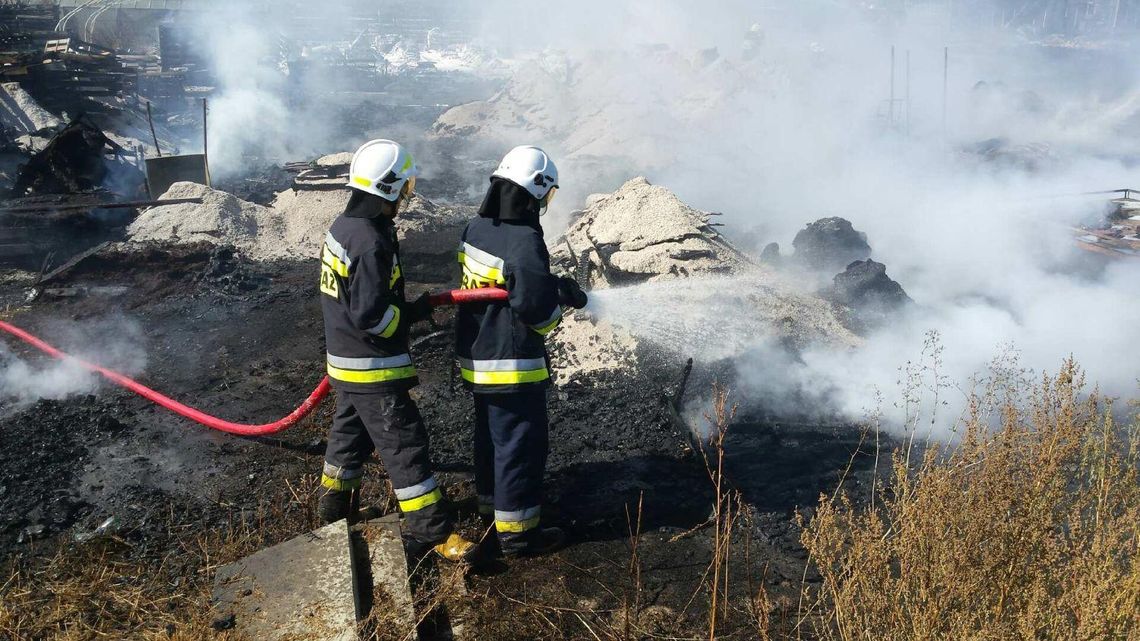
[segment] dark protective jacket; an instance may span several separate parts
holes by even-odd
[[[351,392],[373,392],[408,389],[419,383],[409,350],[404,278],[400,266],[397,234],[392,219],[376,214],[377,203],[370,200],[372,196],[355,192],[345,212],[333,222],[322,248],[320,286],[327,350],[327,371],[333,388]]]
[[[500,393],[543,389],[549,385],[550,373],[544,339],[561,321],[557,279],[550,273],[549,256],[538,220],[538,202],[520,187],[505,180],[495,179],[477,218],[469,223],[462,235],[458,258],[462,271],[461,288],[502,287],[509,291],[509,301],[460,306],[457,316],[457,353],[462,377],[466,385],[477,393]]]

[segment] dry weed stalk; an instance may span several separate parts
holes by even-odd
[[[642,567],[639,546],[641,537],[644,491],[639,494],[636,522],[631,518],[628,503],[625,507],[630,540],[629,582],[624,600],[624,632],[623,639],[632,639],[633,623],[640,615],[641,609],[642,583],[641,577]],[[631,600],[630,591],[633,595]]]
[[[713,516],[714,534],[713,557],[711,561],[710,605],[708,616],[708,639],[715,641],[718,627],[726,621],[729,609],[729,567],[732,533],[736,519],[739,514],[740,500],[739,493],[728,489],[724,470],[725,444],[729,428],[737,413],[737,405],[728,403],[729,391],[717,381],[713,386],[713,398],[712,415],[704,415],[712,430],[707,447],[703,440],[698,440],[702,457],[715,491]],[[710,447],[714,461],[710,460]]]
[[[890,480],[879,488],[872,507],[855,505],[846,494],[821,498],[815,517],[805,527],[802,540],[823,580],[818,588],[804,589],[808,599],[800,615],[822,639],[1126,639],[1140,633],[1140,419],[1124,429],[1114,423],[1110,404],[1095,391],[1085,396],[1083,374],[1070,359],[1055,378],[1045,377],[1029,391],[1017,376],[1000,378],[1000,384],[972,394],[957,443],[931,446],[910,462],[911,447],[895,452]],[[988,405],[1000,407],[997,426],[987,421]]]

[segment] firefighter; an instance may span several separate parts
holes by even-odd
[[[494,173],[477,218],[470,222],[463,233],[458,256],[462,269],[461,288],[501,287],[510,291],[508,301],[463,306],[457,313],[457,353],[462,380],[474,394],[476,423],[474,444],[476,489],[482,514],[492,515],[499,546],[505,556],[541,554],[561,547],[566,536],[559,528],[539,526],[543,477],[548,448],[547,390],[551,382],[545,338],[561,322],[563,304],[584,308],[587,297],[572,278],[556,278],[551,272],[540,219],[558,188],[558,172],[548,155],[538,147],[524,146],[510,150]]]
[[[456,534],[440,487],[430,469],[428,436],[421,416],[408,391],[419,382],[409,351],[408,330],[413,323],[430,318],[431,310],[426,294],[412,303],[407,302],[394,219],[413,194],[418,169],[409,151],[391,140],[373,140],[363,145],[353,156],[348,185],[352,190],[346,209],[332,224],[322,249],[320,287],[326,340],[328,377],[336,393],[336,410],[327,445],[318,510],[322,522],[330,523],[350,516],[352,492],[361,486],[364,463],[375,447],[390,478],[404,521],[405,540],[418,553],[431,547],[450,560],[467,558],[475,546]]]

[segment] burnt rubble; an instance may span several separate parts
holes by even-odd
[[[880,325],[893,315],[913,302],[900,285],[886,274],[886,265],[870,259],[850,263],[845,270],[834,277],[832,286],[821,292],[823,296],[850,309],[854,318],[861,326],[870,327]]]
[[[105,189],[126,197],[144,195],[145,179],[137,167],[126,160],[129,152],[112,140],[85,115],[80,115],[52,138],[44,149],[30,158],[17,177],[11,192],[11,198],[32,194],[70,194]]]
[[[802,267],[827,273],[834,273],[841,270],[853,261],[868,259],[872,252],[865,233],[855,230],[851,222],[841,217],[829,217],[817,220],[809,224],[795,236],[792,243],[795,250],[792,259]]]

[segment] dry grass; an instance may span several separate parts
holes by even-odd
[[[228,632],[213,631],[208,585],[195,577],[174,586],[166,567],[123,561],[123,545],[114,541],[100,541],[60,552],[44,566],[36,568],[14,567],[0,591],[0,638],[19,640],[44,639],[72,640],[102,638],[173,639],[181,641],[204,639],[230,641],[240,638]]]
[[[810,565],[819,577],[803,583],[801,603],[771,598],[764,588],[766,567],[753,567],[750,513],[724,474],[724,442],[734,411],[723,388],[716,388],[709,420],[716,431],[700,451],[716,493],[710,521],[675,539],[708,527],[711,551],[707,572],[692,586],[697,618],[656,605],[642,593],[642,506],[628,506],[629,560],[604,559],[596,569],[573,568],[583,576],[598,574],[599,599],[571,595],[544,605],[530,595],[509,596],[496,589],[467,596],[462,569],[447,567],[415,595],[421,624],[431,613],[471,601],[473,609],[461,615],[479,635],[496,630],[502,638],[579,638],[609,641],[638,639],[809,638],[827,641],[927,639],[1140,639],[1140,419],[1125,427],[1114,423],[1111,405],[1094,391],[1086,393],[1081,372],[1071,361],[1054,377],[1030,383],[1015,373],[999,377],[975,394],[954,442],[940,445],[929,438],[940,382],[934,369],[933,406],[912,388],[903,395],[909,433],[881,482],[876,474],[870,497],[854,501],[842,488],[821,498],[811,522],[800,519]],[[237,635],[213,630],[208,591],[215,567],[315,525],[315,476],[289,486],[255,512],[236,516],[229,528],[190,538],[170,537],[181,547],[160,562],[134,561],[130,544],[110,538],[64,549],[47,564],[13,566],[0,582],[0,639],[75,639],[118,638],[232,641]],[[378,610],[369,638],[396,638]],[[615,584],[614,573],[627,575]]]
[[[218,567],[315,525],[315,492],[319,486],[317,476],[306,476],[297,482],[285,483],[278,496],[265,498],[255,510],[235,513],[228,526],[196,535],[179,535],[187,526],[171,521],[163,548],[169,550],[161,559],[149,558],[128,541],[111,536],[81,544],[63,546],[47,561],[16,561],[9,564],[0,587],[0,639],[26,640],[157,639],[180,641],[236,641],[243,638],[231,630],[215,630],[210,595],[214,573]]]
[[[1085,394],[1083,376],[1075,363],[1067,362],[1058,375],[1030,385],[1008,381],[974,394],[958,440],[951,445],[933,445],[916,452],[912,443],[896,452],[888,481],[875,487],[873,504],[857,506],[842,493],[821,498],[815,517],[806,526],[802,538],[822,583],[806,586],[799,630],[829,640],[878,639],[1134,639],[1140,631],[1140,421],[1124,428],[1114,423],[1110,404],[1095,391]]]

